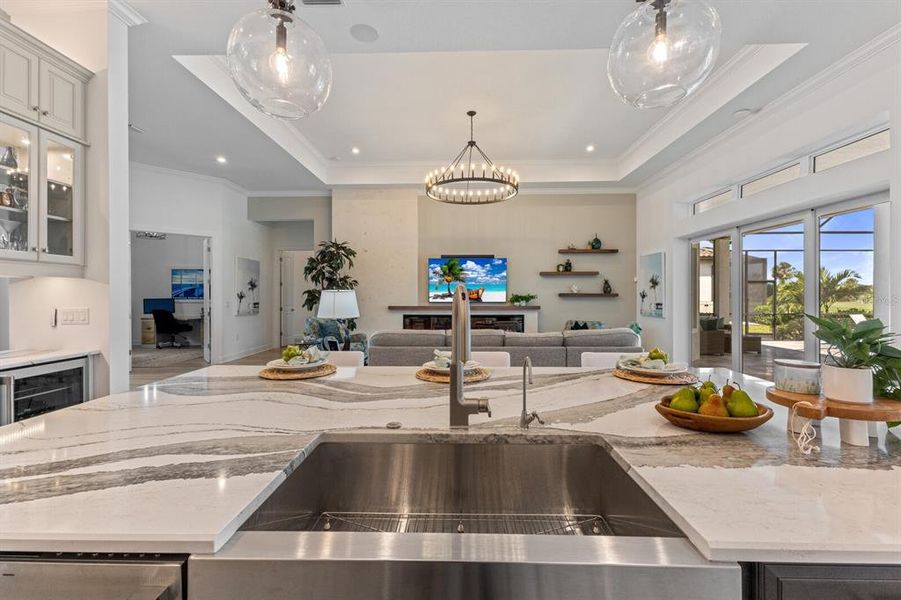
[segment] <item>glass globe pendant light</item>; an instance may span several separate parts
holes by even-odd
[[[271,116],[284,119],[297,119],[305,117],[321,108],[329,97],[332,81],[332,66],[325,46],[318,34],[305,22],[293,15],[295,9],[293,0],[268,0],[269,7],[244,15],[235,25],[229,37],[227,49],[227,60],[231,76],[243,96],[257,109]]]
[[[671,106],[677,103],[697,89],[713,70],[719,52],[721,36],[721,24],[717,10],[700,0],[638,0],[641,4],[620,25],[615,33],[608,57],[608,77],[613,90],[627,103],[641,109]]]

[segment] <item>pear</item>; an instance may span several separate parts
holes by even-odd
[[[728,417],[729,413],[725,405],[722,397],[718,394],[712,393],[707,398],[701,405],[698,410],[698,413],[709,416]]]
[[[702,404],[708,400],[711,395],[717,394],[717,391],[713,387],[709,387],[702,386],[699,390],[699,394],[698,398],[700,403]]]
[[[732,394],[737,388],[730,383],[728,383],[722,387],[722,396],[727,403],[730,399]]]
[[[716,385],[712,380],[709,379],[702,382],[700,387],[709,387],[715,390],[719,390],[718,389]]]
[[[756,405],[747,393],[743,390],[734,390],[729,401],[726,405],[729,415],[733,417],[754,417],[758,415],[758,410]]]
[[[674,394],[670,402],[670,408],[677,410],[694,413],[698,412],[698,404],[695,397],[693,388],[687,387],[679,390]]]
[[[648,358],[652,360],[661,360],[665,362],[663,363],[668,363],[669,361],[667,353],[663,352],[659,347],[654,347],[648,354]]]

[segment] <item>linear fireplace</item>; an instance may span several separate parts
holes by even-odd
[[[497,315],[476,313],[470,315],[471,329],[500,329],[512,332],[525,332],[525,316],[520,314]],[[418,330],[440,330],[451,329],[451,316],[444,314],[403,314],[403,328]]]

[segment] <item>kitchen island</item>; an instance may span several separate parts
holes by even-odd
[[[413,367],[340,368],[332,377],[294,382],[265,381],[256,377],[258,367],[214,366],[126,393],[118,394],[0,429],[0,551],[217,553],[224,547],[237,529],[318,445],[338,435],[456,436],[480,443],[502,443],[524,436],[553,442],[553,436],[580,436],[604,445],[640,486],[678,526],[704,558],[709,561],[901,564],[901,439],[886,433],[868,448],[840,445],[837,425],[827,419],[817,440],[823,451],[802,455],[786,432],[786,410],[774,405],[775,417],[759,429],[744,434],[712,435],[678,429],[656,414],[653,404],[672,389],[618,380],[608,372],[584,368],[536,368],[528,406],[541,414],[547,425],[524,432],[517,427],[522,399],[521,369],[496,369],[489,381],[467,386],[467,394],[489,397],[493,416],[472,416],[469,432],[448,432],[448,387],[415,380]],[[755,400],[764,402],[765,381],[737,377]],[[718,370],[700,373],[722,383],[732,374]],[[400,422],[400,431],[385,429],[388,422]]]

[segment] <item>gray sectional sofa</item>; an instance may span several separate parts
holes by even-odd
[[[531,333],[514,333],[501,330],[472,330],[472,347],[474,351],[502,351],[510,353],[512,365],[520,365],[527,356],[531,357],[534,366],[581,366],[581,352],[616,352],[625,353],[642,351],[640,336],[627,327],[595,330],[568,330],[561,332]],[[369,366],[417,366],[432,359],[434,349],[450,349],[451,337],[449,331],[396,330],[373,333],[369,341]]]

